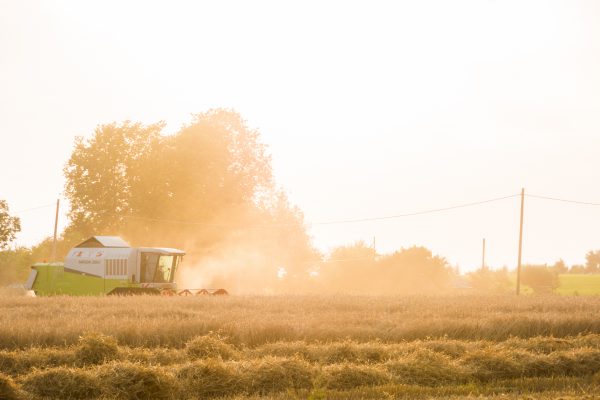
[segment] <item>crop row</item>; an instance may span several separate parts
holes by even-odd
[[[6,392],[13,391],[13,398],[18,398],[20,393],[49,398],[93,398],[98,397],[131,399],[154,398],[199,398],[238,395],[261,395],[291,391],[303,391],[310,393],[321,390],[343,391],[386,385],[415,385],[421,387],[463,386],[515,379],[571,377],[589,377],[597,382],[600,369],[600,335],[590,335],[564,339],[549,338],[513,339],[503,342],[464,342],[453,340],[429,340],[394,344],[343,342],[309,344],[302,342],[280,342],[253,348],[238,348],[215,334],[198,337],[188,342],[184,349],[149,349],[118,346],[112,337],[94,334],[82,337],[77,345],[64,348],[32,348],[25,351],[0,351],[0,398],[3,386]]]

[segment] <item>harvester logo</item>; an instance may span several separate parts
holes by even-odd
[[[80,251],[76,253],[75,252],[75,257],[81,257],[83,253],[84,252]]]
[[[96,253],[95,257],[101,257],[103,256],[103,252],[100,251]]]

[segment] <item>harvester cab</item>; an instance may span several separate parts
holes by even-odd
[[[182,250],[171,248],[133,247],[117,236],[94,236],[76,246],[70,250],[63,263],[38,263],[33,265],[26,287],[37,295],[90,295],[169,294],[177,294],[177,286],[174,280],[176,272],[185,254]]]

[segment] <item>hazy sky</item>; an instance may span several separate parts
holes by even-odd
[[[163,1],[0,1],[0,199],[8,200],[12,212],[52,204],[63,189],[62,169],[70,154],[75,135],[90,136],[97,124],[128,119],[145,122],[167,121],[167,132],[174,132],[194,114],[215,107],[231,107],[241,113],[269,146],[277,179],[310,221],[384,216],[447,206],[518,193],[523,185],[531,193],[600,202],[600,2],[594,1],[339,1],[236,1],[191,2]],[[519,199],[514,199],[441,213],[375,222],[312,227],[311,234],[320,250],[362,239],[370,243],[375,235],[379,252],[421,244],[467,270],[480,265],[481,239],[487,237],[489,265],[514,267],[516,262]],[[552,263],[561,257],[570,264],[583,262],[586,250],[600,249],[600,207],[567,204],[526,198],[523,261]],[[49,207],[19,213],[24,227],[17,244],[30,245],[52,233],[54,209]]]

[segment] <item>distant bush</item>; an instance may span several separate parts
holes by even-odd
[[[512,289],[512,283],[509,277],[507,269],[491,270],[488,268],[481,268],[472,272],[467,275],[469,282],[474,290],[480,293],[487,294],[495,294],[504,293]]]
[[[186,352],[191,359],[219,358],[226,360],[234,358],[236,354],[236,349],[231,345],[225,342],[223,337],[215,333],[212,332],[206,335],[196,337],[186,343]]]
[[[28,275],[31,270],[30,267],[34,261],[31,249],[20,247],[14,250],[0,250],[0,287],[14,283],[25,283]]]
[[[97,398],[101,393],[101,386],[99,381],[89,373],[81,370],[61,367],[51,369],[35,371],[27,375],[23,381],[23,388],[28,392],[40,398],[55,399],[90,399]]]
[[[580,264],[574,264],[576,265],[572,265],[568,272],[568,273],[573,274],[583,274],[587,272],[585,266]]]
[[[96,333],[89,333],[81,337],[80,336],[75,354],[77,361],[85,365],[88,364],[100,364],[109,361],[114,360],[118,358],[119,350],[117,342],[113,337]]]
[[[546,266],[529,265],[523,267],[521,275],[521,282],[526,285],[532,288],[535,293],[550,293],[559,287],[559,280],[557,272],[553,269]]]

